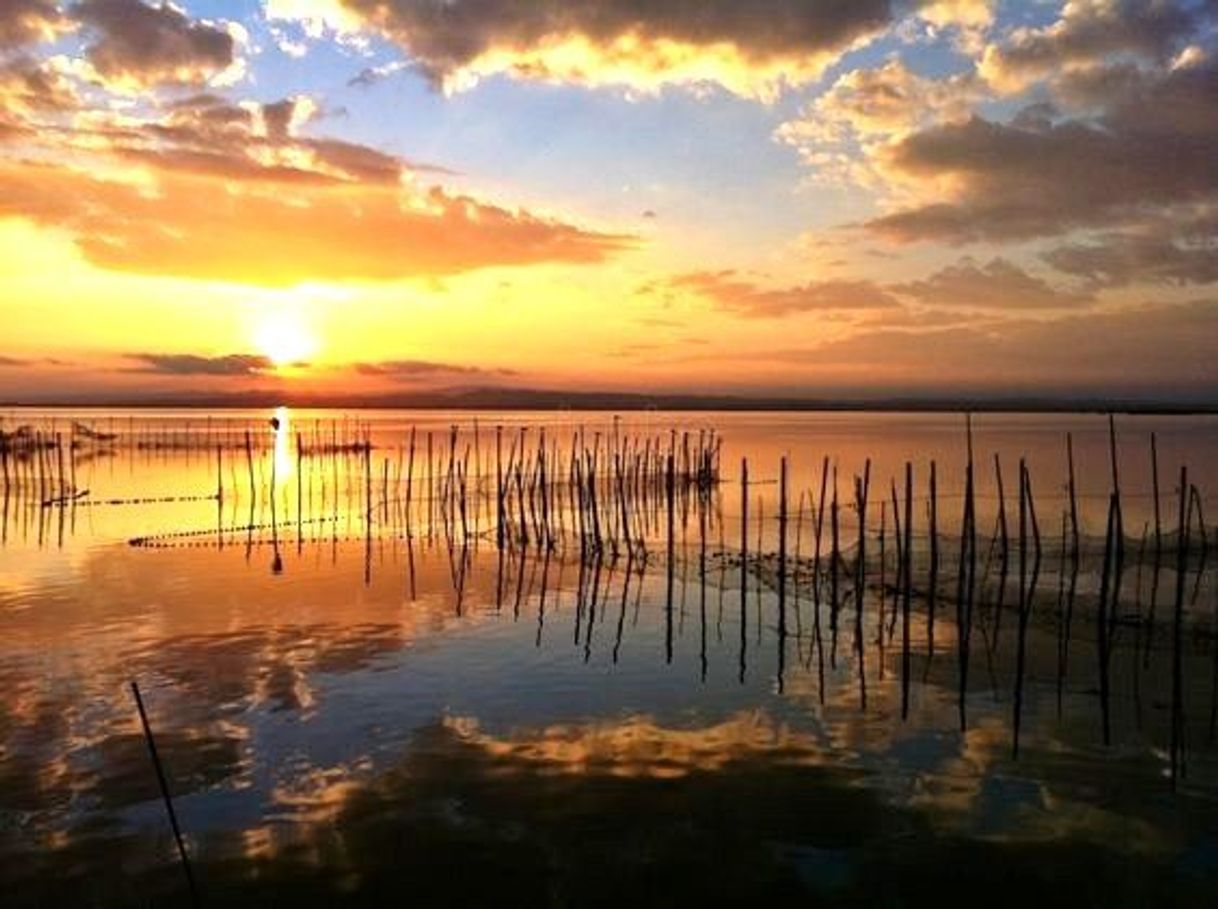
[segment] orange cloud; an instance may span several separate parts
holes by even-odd
[[[596,262],[633,244],[629,237],[595,232],[521,211],[510,210],[435,188],[428,190],[394,186],[347,184],[295,187],[292,193],[246,184],[161,171],[151,186],[110,180],[57,165],[13,162],[0,165],[0,216],[16,216],[69,232],[87,259],[102,268],[266,285],[282,285],[314,280],[368,279],[377,280],[452,274],[488,266],[556,262]]]
[[[801,285],[779,288],[763,288],[732,270],[714,272],[706,271],[680,275],[648,287],[644,291],[682,291],[694,293],[710,301],[719,309],[747,317],[760,318],[780,317],[805,312],[842,313],[861,310],[898,309],[900,304],[880,287],[866,280],[836,280],[814,281]]]

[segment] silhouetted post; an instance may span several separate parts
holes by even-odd
[[[541,496],[542,520],[544,531],[544,536],[547,550],[554,549],[554,539],[551,526],[550,501],[549,485],[547,481],[546,470],[546,453],[545,432],[544,427],[540,430],[539,445],[538,473]]]
[[[741,555],[740,559],[741,577],[740,640],[740,662],[739,679],[743,683],[745,673],[747,638],[746,634],[747,620],[748,539],[748,521],[749,481],[747,457],[741,461]]]
[[[65,484],[65,478],[64,459],[62,437],[61,433],[55,433],[55,443],[57,463],[57,496],[60,500],[62,506],[66,491]]]
[[[428,526],[428,537],[432,536],[434,532],[435,473],[434,466],[433,433],[429,430],[426,437],[427,457],[427,504]]]
[[[927,592],[928,636],[928,661],[934,657],[934,627],[936,608],[938,571],[939,563],[939,542],[937,524],[937,472],[936,463],[933,459],[930,463],[928,519],[930,535],[929,566],[929,576]]]
[[[614,459],[614,464],[617,493],[620,504],[622,528],[628,555],[633,555],[634,551],[624,478],[623,473],[622,456],[620,452],[615,452]]]
[[[911,659],[910,622],[912,588],[912,549],[911,544],[913,533],[912,522],[913,518],[912,493],[913,485],[912,464],[907,461],[905,465],[904,536],[903,557],[904,575],[902,581],[902,626],[903,630],[902,653],[902,719],[908,716]]]
[[[1115,546],[1115,523],[1116,501],[1115,494],[1110,494],[1107,519],[1099,601],[1097,612],[1097,652],[1099,661],[1101,710],[1103,739],[1105,745],[1110,744],[1109,686],[1109,672],[1110,640],[1108,628],[1110,589]]]
[[[298,554],[302,551],[303,499],[303,440],[299,431],[296,435],[296,462],[297,496],[296,516],[297,520],[297,550]]]
[[[1176,788],[1184,770],[1183,753],[1184,714],[1182,668],[1182,636],[1185,577],[1187,571],[1189,538],[1188,503],[1188,481],[1187,468],[1182,466],[1180,475],[1175,604],[1173,624],[1172,704],[1171,719],[1170,754],[1172,789]]]
[[[779,521],[779,545],[778,578],[779,636],[782,640],[787,634],[785,608],[787,557],[786,547],[787,529],[787,459],[784,455],[780,462]],[[780,642],[780,648],[784,645]]]
[[[999,454],[995,451],[994,458],[998,503],[998,517],[1001,545],[1001,555],[1003,568],[1002,573],[1005,577],[1009,556],[1009,534],[1005,502],[1003,478]]]
[[[833,500],[829,507],[829,607],[836,618],[838,606],[838,576],[842,559],[842,536],[840,536],[840,508],[838,502],[837,471],[837,464],[833,464]],[[834,625],[838,624],[834,618]]]
[[[406,500],[405,507],[406,533],[409,539],[413,534],[411,511],[413,488],[414,466],[416,445],[416,427],[412,426],[410,435],[407,466]]]
[[[1155,560],[1157,566],[1162,550],[1161,515],[1160,507],[1159,478],[1156,435],[1153,431],[1150,435],[1150,445],[1153,504],[1155,528]]]
[[[856,635],[861,709],[866,709],[867,701],[864,632],[864,610],[866,578],[866,533],[871,461],[869,457],[865,462],[863,480],[857,485],[858,493],[858,542],[855,567],[856,575]]]
[[[1072,560],[1076,565],[1079,559],[1080,537],[1077,498],[1072,439],[1072,434],[1067,433],[1068,479],[1068,487],[1070,502],[1070,519],[1072,539]]]
[[[705,684],[708,669],[706,605],[707,596],[706,583],[707,534],[707,514],[709,502],[706,497],[699,496],[699,578],[700,642],[700,657],[701,679]],[[630,564],[628,560],[626,576],[626,583],[628,586],[630,575]],[[623,613],[625,606],[625,590],[624,588],[622,605]],[[619,629],[622,624],[619,618]]]
[[[252,440],[249,430],[247,429],[244,436],[245,442],[245,448],[247,459],[247,468],[251,499],[251,503],[256,497],[256,488],[254,474],[252,446]]]
[[[199,906],[199,898],[190,862],[185,846],[165,775],[145,709],[138,685],[134,680],[130,684],[136,703],[146,742],[155,771],[183,869],[191,895],[192,902],[195,906]]]
[[[822,472],[819,496],[817,503],[816,536],[814,547],[813,576],[813,587],[814,593],[818,593],[822,546],[822,537],[827,491],[827,485],[829,465],[829,457],[825,455],[822,462]],[[819,611],[819,594],[816,603]]]
[[[972,593],[975,574],[974,489],[974,468],[971,421],[971,414],[966,414],[967,455],[965,481],[965,497],[961,522],[960,555],[957,583],[957,643],[959,667],[958,712],[961,733],[967,729],[967,717],[966,708],[971,627]]]
[[[1019,750],[1019,737],[1022,712],[1022,687],[1025,659],[1025,647],[1028,603],[1027,598],[1028,594],[1026,585],[1028,520],[1027,499],[1028,501],[1027,476],[1025,463],[1022,458],[1019,463],[1019,544],[1018,557],[1019,587],[1018,592],[1019,628],[1014,706],[1012,754],[1014,758],[1018,758]]]
[[[1113,491],[1115,506],[1116,559],[1119,564],[1123,564],[1124,550],[1124,536],[1119,474],[1115,421],[1114,417],[1110,412],[1109,417],[1110,441],[1110,450]]]
[[[372,485],[370,456],[371,452],[371,442],[364,442],[363,449],[364,494],[365,542],[365,584],[370,583],[371,569],[371,547],[373,510],[372,505]]]
[[[593,453],[587,455],[588,459],[588,486],[589,504],[591,523],[595,548],[597,552],[601,552],[603,539],[601,534],[599,507],[597,499],[597,452],[594,447]]]
[[[496,532],[497,548],[502,549],[504,542],[504,491],[502,461],[502,426],[497,424],[496,429]]]
[[[673,598],[675,553],[674,510],[675,479],[674,472],[674,454],[671,450],[667,459],[666,482],[667,514],[667,586],[666,609],[666,661],[671,663],[673,655]]]

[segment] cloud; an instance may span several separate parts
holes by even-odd
[[[1074,308],[1091,302],[1092,297],[1086,293],[1056,288],[1041,278],[1032,275],[1006,260],[997,257],[982,266],[968,257],[958,263],[947,267],[923,280],[890,286],[892,292],[908,296],[920,303],[930,306],[1012,310],[1059,308]]]
[[[932,25],[939,27],[981,28],[990,25],[993,21],[998,0],[931,0],[919,9],[918,16]]]
[[[783,85],[811,82],[849,49],[866,42],[892,22],[895,5],[889,0],[692,0],[541,0],[531,3],[502,0],[343,0],[343,6],[369,26],[400,44],[431,82],[449,91],[467,86],[484,76],[503,74],[522,79],[597,86],[618,85],[648,91],[667,85],[715,84],[744,97],[771,97]]]
[[[442,167],[414,162],[351,141],[300,134],[318,110],[312,99],[301,95],[267,103],[237,102],[209,92],[137,109],[80,106],[56,68],[19,59],[0,65],[0,141],[20,142],[7,161],[0,158],[0,215],[65,231],[89,262],[106,269],[265,285],[286,285],[315,280],[390,280],[409,277],[439,277],[490,266],[598,262],[636,245],[635,237],[587,229],[553,217],[497,206],[468,195],[417,184],[420,174],[451,174]]]
[[[247,377],[259,375],[274,368],[273,362],[265,356],[246,354],[234,354],[214,357],[184,354],[131,353],[126,355],[126,359],[140,363],[135,371],[177,376]]]
[[[903,209],[870,221],[870,229],[898,241],[931,240],[954,242],[1021,239],[1062,234],[1076,228],[1112,226],[1145,217],[1148,212],[1218,200],[1218,132],[1212,125],[1218,121],[1218,64],[1211,62],[1170,71],[1147,81],[1135,92],[1121,96],[1096,118],[1052,122],[1041,116],[998,123],[975,117],[964,123],[938,126],[910,135],[885,152],[884,168],[899,179],[948,187],[949,199]]]
[[[1105,234],[1090,243],[1065,245],[1046,252],[1043,259],[1060,271],[1085,278],[1101,286],[1113,287],[1139,283],[1155,283],[1184,285],[1218,283],[1218,219],[1211,217],[1177,225],[1157,223],[1145,229]]]
[[[960,389],[1059,392],[1068,388],[1073,394],[1155,394],[1176,400],[1212,398],[1218,391],[1218,381],[1213,368],[1213,338],[1218,336],[1218,301],[1198,301],[1181,305],[1153,305],[1045,319],[1012,320],[985,326],[960,326],[914,332],[885,328],[863,331],[804,350],[774,351],[774,357],[839,382],[866,381],[869,387],[897,386],[939,389],[960,394]]]
[[[409,173],[452,173],[443,167],[406,160],[362,145],[331,138],[313,138],[296,135],[298,129],[316,115],[317,107],[310,98],[299,96],[265,104],[235,103],[218,96],[204,93],[174,102],[160,118],[134,123],[130,118],[108,127],[105,120],[91,129],[77,128],[66,140],[81,139],[93,150],[100,145],[110,154],[156,168],[241,180],[294,183],[331,184],[343,182],[397,184]]]
[[[984,95],[984,87],[970,71],[938,79],[921,76],[908,68],[898,57],[892,57],[879,67],[854,69],[843,74],[823,93],[802,109],[797,117],[778,126],[774,138],[797,149],[804,163],[812,167],[816,178],[824,182],[875,184],[879,178],[867,164],[875,153],[869,146],[892,141],[923,125],[967,119],[974,104]]]
[[[503,369],[489,369],[471,366],[418,360],[391,360],[385,361],[355,363],[352,368],[356,373],[364,376],[388,379],[399,382],[413,382],[433,379],[487,377],[500,378],[516,375],[515,370]]]
[[[172,103],[160,118],[140,122],[127,119],[107,127],[105,120],[92,128],[75,129],[66,141],[81,140],[95,151],[100,144],[108,154],[156,168],[240,180],[305,184],[370,183],[397,185],[409,174],[451,174],[446,168],[408,160],[365,146],[333,138],[314,138],[297,135],[297,130],[316,115],[317,107],[310,98],[299,96],[265,104],[237,103],[205,93]]]
[[[4,0],[0,5],[0,51],[52,38],[69,25],[54,0]]]
[[[53,61],[38,61],[22,55],[8,60],[0,61],[0,114],[24,118],[36,114],[51,114],[71,111],[79,105],[79,98],[73,85]]]
[[[368,88],[396,73],[408,68],[404,61],[396,60],[376,67],[365,67],[355,76],[349,79],[347,83],[348,87],[357,87]]]
[[[1112,55],[1131,55],[1159,63],[1166,62],[1216,9],[1210,0],[1191,8],[1177,0],[1068,0],[1059,19],[1047,27],[1016,29],[1004,44],[988,46],[978,68],[979,74],[996,89],[1007,92],[1020,92],[1034,81],[1059,76],[1063,71],[1092,65]]]
[[[808,312],[841,313],[850,311],[898,308],[900,304],[890,295],[873,283],[865,280],[829,280],[782,288],[764,288],[740,276],[737,272],[728,270],[715,272],[705,271],[681,275],[665,280],[649,290],[692,292],[710,301],[719,309],[747,317],[770,318]]]
[[[137,87],[171,84],[203,84],[237,63],[237,44],[232,27],[193,20],[168,2],[155,7],[138,0],[81,0],[73,9],[73,15],[83,24],[95,32],[97,37],[86,49],[86,56],[96,72],[109,83]]]
[[[359,22],[358,17],[344,6],[344,0],[263,0],[264,13],[268,21],[288,21],[297,23],[301,26],[306,36],[312,39],[319,39],[328,32],[341,34],[358,28]]]
[[[942,79],[923,77],[911,70],[896,56],[877,68],[851,70],[841,76],[806,109],[801,119],[779,128],[779,137],[802,133],[821,138],[837,138],[847,131],[862,137],[884,136],[904,132],[931,119],[964,119],[981,93],[971,74],[964,73]]]
[[[13,216],[68,231],[88,261],[106,269],[268,285],[344,279],[388,280],[406,277],[439,276],[499,265],[597,262],[634,245],[631,237],[595,232],[523,211],[511,210],[438,189],[352,184],[294,187],[291,194],[253,185],[222,184],[192,175],[158,173],[154,188],[104,179],[75,169],[46,164],[12,162],[0,164],[0,217]]]

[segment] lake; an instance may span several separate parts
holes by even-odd
[[[138,684],[201,904],[618,904],[729,903],[788,896],[834,905],[1013,904],[1210,905],[1218,876],[1218,597],[1213,519],[1218,478],[1218,417],[1117,416],[1083,415],[973,415],[936,414],[139,411],[3,411],[7,438],[0,559],[0,876],[8,905],[142,905],[189,901],[190,891],[130,683]]]

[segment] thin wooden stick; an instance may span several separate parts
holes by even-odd
[[[138,684],[132,679],[130,686],[136,703],[146,742],[155,771],[163,800],[165,805],[180,859],[187,881],[193,904],[197,907],[200,902],[193,873],[172,800],[162,764],[157,749]]]

